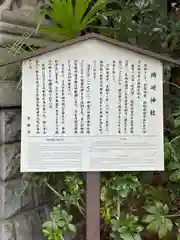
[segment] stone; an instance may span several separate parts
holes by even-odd
[[[0,219],[6,219],[11,217],[15,214],[21,211],[22,209],[33,208],[33,198],[32,193],[30,190],[30,189],[25,191],[24,189],[25,187],[26,186],[24,181],[20,178],[18,179],[12,180],[7,182],[3,181],[0,182]]]
[[[28,212],[19,214],[10,220],[5,220],[0,223],[0,239],[5,240],[47,240],[47,238],[43,236],[42,229],[42,221],[43,221],[40,217],[39,213],[35,211],[30,211]]]
[[[41,228],[42,230],[41,224],[42,226],[42,222],[40,218],[38,213],[34,211],[31,212],[23,214],[20,215],[15,218],[14,223],[16,235],[16,239],[19,240],[36,240],[34,239],[40,240],[44,240],[45,238],[43,235],[42,231]]]
[[[30,11],[26,11],[25,9],[21,11],[17,10],[12,11],[6,10],[0,12],[0,46],[6,46],[14,44],[16,42],[22,41],[23,37],[25,39],[25,43],[31,45],[44,47],[50,44],[52,44],[52,41],[51,41],[44,39],[45,35],[41,34],[36,31],[38,22],[40,21],[38,16],[36,13],[35,15]],[[48,25],[52,24],[49,20],[45,20],[44,19],[43,24]],[[29,35],[32,37],[27,37]]]
[[[19,67],[19,64],[15,63],[17,64],[11,64],[7,66],[1,67],[0,68],[0,87],[4,88],[4,82],[8,81],[10,86],[10,82],[16,82],[16,86],[18,82],[18,78],[17,71]],[[12,53],[8,52],[8,49],[4,47],[0,47],[0,54],[4,60],[7,58],[12,58]],[[0,43],[1,41],[2,35],[0,32]],[[15,84],[12,84],[12,86],[13,88]],[[16,89],[17,88],[13,89],[16,90]],[[1,26],[1,22],[0,24]],[[1,29],[0,31],[1,33]],[[6,32],[5,34],[7,34]],[[2,85],[1,83],[2,81]],[[2,59],[1,60],[2,62]],[[2,97],[1,98],[2,100]],[[7,100],[7,97],[6,98]]]
[[[20,176],[20,142],[17,142],[13,143],[0,145],[0,178],[1,180],[5,180],[13,178]]]
[[[0,144],[5,143],[17,141],[20,141],[21,135],[21,113],[20,109],[4,109],[0,111]]]
[[[6,81],[0,81],[0,107],[9,107],[20,106],[21,104],[21,90],[19,86],[18,87],[18,82]]]
[[[33,10],[41,6],[48,1],[46,0],[29,0],[31,1],[27,0],[2,0],[0,4],[0,9],[1,11],[6,10],[11,10],[13,11],[15,9],[20,9],[24,8],[27,9],[31,9]]]
[[[1,222],[0,225],[0,239],[5,240],[15,240],[15,235],[16,237],[14,225],[11,221],[4,221],[6,222]]]

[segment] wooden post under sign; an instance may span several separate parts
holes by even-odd
[[[89,240],[100,240],[100,172],[87,172],[86,177],[86,222],[86,239]]]

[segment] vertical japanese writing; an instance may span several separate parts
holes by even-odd
[[[131,64],[131,70],[132,74],[131,79],[131,95],[134,95],[135,93],[135,68],[134,64]]]
[[[144,79],[145,83],[144,81],[143,94],[144,99],[143,102],[143,132],[144,134],[147,133],[147,113],[148,109],[147,96],[148,87],[147,80],[147,64],[144,64]]]
[[[41,67],[42,73],[42,114],[43,118],[42,123],[43,130],[43,134],[46,134],[47,132],[47,117],[46,102],[46,87],[45,83],[46,81],[45,68],[45,64],[43,63]]]
[[[32,69],[32,59],[29,59],[28,64],[30,69]]]
[[[61,64],[61,83],[62,81],[61,90],[61,123],[62,125],[61,130],[61,134],[65,134],[65,89],[64,74],[64,64]]]
[[[152,72],[151,75],[151,81],[156,80],[157,74],[156,72]],[[150,115],[153,116],[157,115],[156,114],[156,109],[155,111],[154,106],[150,111]],[[150,100],[151,105],[155,103],[156,102],[156,98],[152,96]],[[156,84],[152,84],[150,89],[154,91],[156,91]]]
[[[150,89],[156,91],[156,85],[154,84],[155,85],[151,85]]]
[[[93,80],[96,80],[97,72],[97,64],[95,60],[93,62]]]
[[[131,94],[130,109],[130,133],[133,134],[134,132],[134,101],[133,97],[135,92],[135,68],[134,64],[131,64],[131,70],[132,74],[131,79]]]
[[[48,85],[49,99],[49,108],[52,109],[53,108],[52,99],[52,83],[53,85],[52,80],[53,82],[52,77],[52,60],[48,60]]]
[[[100,66],[100,112],[99,127],[99,131],[102,135],[103,131],[103,72],[104,62],[102,60],[99,62]]]
[[[68,60],[68,95],[71,95],[71,88],[72,76],[72,72],[71,68],[72,70],[71,60]]]
[[[30,117],[27,117],[28,122],[27,120],[28,123],[27,126],[28,131],[27,132],[29,135],[31,132],[31,128]]]
[[[137,96],[139,100],[140,98],[141,92],[140,91],[141,81],[140,77],[141,79],[141,61],[138,61],[137,72]]]
[[[77,83],[78,85],[77,74],[77,60],[75,60],[74,63],[74,134],[77,134],[78,132],[78,118],[77,114],[78,114],[77,110],[78,104],[77,105],[78,91],[78,87]]]
[[[110,67],[108,63],[106,66],[106,86],[105,90],[106,92],[105,103],[106,101],[105,106],[105,112],[106,118],[105,120],[106,132],[109,132],[109,93],[110,89],[109,84],[109,73]]]
[[[84,132],[84,60],[82,60],[80,66],[80,105],[81,113],[80,128],[80,133],[83,134]]]
[[[118,133],[121,134],[121,120],[122,106],[121,107],[122,101],[122,61],[119,61],[118,66],[119,70],[118,79],[118,86],[119,84],[118,93]]]
[[[116,62],[117,61],[113,60],[112,67],[112,80],[115,81],[116,81]]]
[[[55,105],[56,113],[55,111],[56,117],[56,125],[55,134],[59,134],[60,133],[59,129],[60,123],[59,105],[59,64],[58,60],[55,60],[55,85],[56,83],[55,88]]]
[[[39,60],[36,60],[36,134],[40,134],[40,100],[39,91],[40,86],[39,79],[40,81],[39,70]]]
[[[125,61],[125,66],[124,71],[125,69],[125,73],[124,80],[125,78],[124,91],[124,134],[127,134],[127,123],[128,107],[128,60]]]
[[[87,128],[86,126],[87,132],[85,133],[90,134],[91,132],[91,95],[90,97],[91,91],[91,83],[90,76],[91,70],[91,66],[92,65],[88,64],[87,69],[87,88],[86,92],[87,96],[87,124],[86,122]]]

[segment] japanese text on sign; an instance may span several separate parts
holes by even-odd
[[[23,89],[23,99],[24,103],[23,112],[23,144],[26,157],[26,163],[22,169],[30,171],[78,171],[99,171],[144,170],[163,169],[163,164],[158,162],[159,155],[162,158],[162,100],[161,96],[162,92],[162,64],[156,60],[150,59],[139,55],[133,54],[134,58],[128,56],[132,53],[123,54],[119,57],[111,58],[84,58],[68,56],[64,59],[60,58],[57,53],[52,57],[31,59],[31,69],[27,60],[24,64]],[[32,75],[35,80],[33,83],[27,78]],[[26,109],[27,104],[32,105]]]

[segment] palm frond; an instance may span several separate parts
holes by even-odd
[[[49,38],[56,41],[65,41],[66,39],[73,38],[79,35],[81,32],[86,30],[89,26],[91,24],[95,22],[102,17],[102,13],[104,16],[108,16],[112,15],[112,12],[107,11],[105,8],[107,4],[118,0],[97,0],[90,8],[91,0],[76,0],[74,4],[71,0],[53,0],[48,3],[50,10],[44,9],[42,10],[43,14],[48,16],[56,25],[44,26],[40,25],[39,31],[46,34],[51,35]]]
[[[81,23],[85,14],[86,14],[86,12],[91,2],[91,0],[76,0],[75,5],[74,16],[74,20],[76,27],[80,27],[79,26]]]

